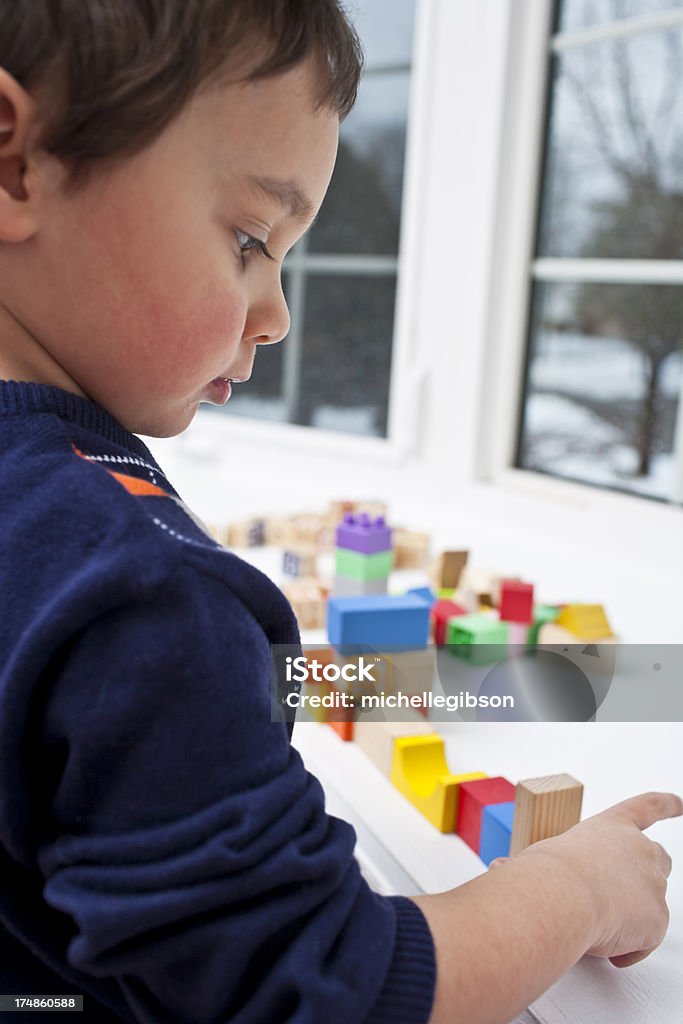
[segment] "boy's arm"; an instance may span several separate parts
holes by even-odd
[[[519,855],[449,893],[415,898],[430,924],[437,952],[437,988],[430,1024],[506,1024],[541,994],[585,953],[611,958],[620,967],[637,961],[662,942],[669,919],[664,896],[672,862],[662,847],[640,833],[659,819],[683,814],[683,804],[678,796],[654,793],[632,798],[576,826],[561,837],[536,844]]]
[[[425,1024],[433,999],[435,968],[432,937],[421,911],[408,899],[379,897],[367,887],[353,855],[355,835],[349,825],[325,813],[323,792],[288,741],[284,722],[271,722],[271,650],[261,625],[223,580],[184,562],[149,593],[137,593],[81,630],[59,659],[40,718],[40,736],[30,757],[44,766],[35,857],[44,878],[44,900],[69,921],[70,941],[62,953],[73,968],[94,978],[116,979],[136,1020],[198,1024],[237,1018],[245,1024],[304,1019],[334,1024]]]

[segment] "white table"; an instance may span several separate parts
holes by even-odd
[[[435,725],[444,737],[451,772],[480,770],[512,780],[567,771],[585,784],[583,817],[630,795],[653,788],[683,792],[683,723],[440,724]],[[378,892],[412,894],[438,892],[460,885],[486,869],[476,856],[456,835],[441,835],[406,801],[353,743],[343,743],[328,726],[298,723],[292,737],[307,766],[323,783],[329,812],[352,822],[358,834],[357,856],[368,879]],[[605,961],[585,957],[519,1019],[521,1024],[674,1024],[683,1020],[683,819],[659,823],[648,833],[666,846],[675,860],[668,894],[672,917],[669,934],[658,951],[642,963],[627,970],[618,970]]]

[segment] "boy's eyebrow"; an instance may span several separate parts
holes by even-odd
[[[291,215],[297,219],[307,221],[312,219],[315,212],[315,207],[296,182],[292,180],[282,180],[254,175],[249,175],[249,182],[287,209]]]

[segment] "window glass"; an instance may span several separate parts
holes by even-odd
[[[413,29],[416,0],[354,0],[348,10],[359,31],[367,57],[356,106],[341,127],[339,152],[332,182],[314,227],[286,258],[282,275],[291,318],[290,333],[281,345],[258,347],[251,382],[235,388],[230,402],[217,412],[285,421],[323,429],[386,437],[396,296],[399,265],[399,245]]]
[[[623,19],[653,15],[666,11],[683,7],[683,0],[566,0],[562,5],[559,25],[560,31],[572,31],[604,24]]]
[[[308,240],[309,252],[396,254],[398,250],[406,124],[409,89],[409,74],[405,73],[367,75],[361,86],[356,106],[341,128],[338,156],[331,184]]]
[[[411,64],[415,0],[357,0],[354,4],[348,5],[349,12],[362,40],[366,56],[366,68],[399,64]]]
[[[674,470],[673,444],[683,375],[683,350],[681,324],[681,288],[670,286],[614,285],[585,283],[538,284],[535,290],[525,413],[521,433],[519,464],[524,468],[667,500],[671,493]]]
[[[668,259],[683,259],[683,26],[575,47],[559,55],[556,62],[549,127],[544,196],[541,211],[539,254],[545,256]]]
[[[302,380],[294,422],[335,430],[378,436],[386,436],[390,361],[392,346],[395,281],[394,276],[344,276],[311,277],[307,293],[302,352]]]
[[[606,34],[549,51],[551,75],[536,254],[532,269],[532,297],[525,386],[521,408],[517,466],[671,502],[675,497],[682,459],[683,315],[683,201],[683,24],[641,25],[621,36],[610,36],[609,28],[621,19],[683,8],[683,4],[640,2],[636,0],[565,0],[558,5],[559,24],[565,29],[603,24]]]

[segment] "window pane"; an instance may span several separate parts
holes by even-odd
[[[683,259],[683,26],[569,49],[556,60],[538,248],[542,256]]]
[[[310,233],[308,247],[310,252],[372,254],[397,254],[398,248],[406,126],[410,78],[408,73],[368,75],[362,82],[356,107],[341,127],[339,153],[331,184],[315,226]]]
[[[329,276],[312,276],[308,278],[302,352],[302,380],[295,422],[333,430],[386,437],[388,398],[393,329],[395,277]]]
[[[521,433],[519,466],[571,479],[665,499],[671,496],[674,468],[672,449],[683,371],[683,340],[680,287],[656,286],[561,283],[538,285],[535,291],[524,422]]]
[[[349,12],[362,40],[366,55],[366,67],[370,69],[376,66],[411,62],[415,0],[362,0],[351,8]]]
[[[683,0],[564,0],[560,22],[560,31],[570,31],[605,24],[624,19],[655,14],[665,10],[670,10],[683,7]]]

